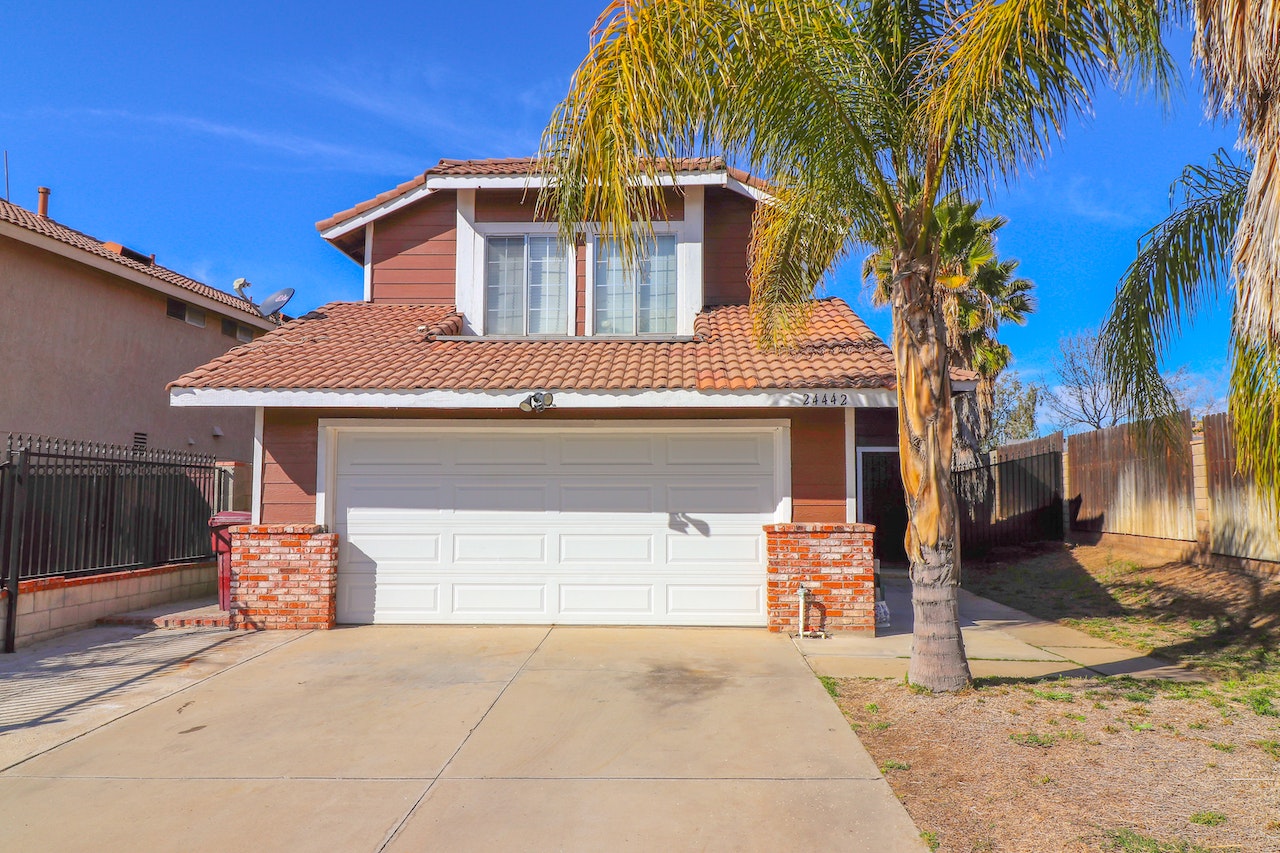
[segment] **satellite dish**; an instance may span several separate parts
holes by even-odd
[[[295,291],[291,288],[285,288],[270,295],[257,307],[263,317],[270,317],[280,312],[293,296]]]
[[[237,294],[243,299],[247,300],[249,299],[244,290],[252,286],[250,282],[245,278],[241,277],[236,279],[233,283],[233,287]]]

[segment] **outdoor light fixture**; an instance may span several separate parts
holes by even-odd
[[[553,394],[549,392],[534,392],[519,404],[519,408],[525,412],[540,413],[552,407],[554,399]]]

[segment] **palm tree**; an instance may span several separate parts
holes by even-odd
[[[1196,0],[1192,6],[1195,25],[1193,53],[1203,73],[1207,115],[1220,119],[1238,119],[1244,163],[1237,163],[1221,150],[1205,166],[1189,166],[1172,186],[1173,212],[1142,238],[1137,258],[1125,274],[1103,334],[1104,354],[1115,379],[1113,393],[1132,419],[1154,419],[1167,424],[1176,402],[1158,373],[1158,363],[1181,326],[1228,287],[1233,288],[1232,367],[1228,402],[1240,468],[1252,475],[1280,513],[1280,88],[1280,5],[1274,0]]]
[[[971,679],[959,627],[957,509],[951,482],[953,411],[935,208],[949,193],[979,190],[1040,158],[1070,117],[1086,109],[1095,81],[1131,73],[1150,83],[1166,84],[1172,66],[1160,40],[1160,0],[971,0],[952,3],[935,0],[615,0],[597,21],[589,51],[544,134],[540,161],[551,190],[540,198],[542,213],[556,217],[566,240],[591,221],[631,259],[639,259],[651,216],[664,212],[661,181],[672,176],[674,158],[719,153],[772,181],[771,202],[756,206],[749,270],[756,334],[764,345],[785,346],[805,324],[812,295],[833,266],[857,247],[859,236],[887,229],[892,236],[892,345],[896,368],[901,469],[909,515],[906,549],[911,565],[915,625],[909,679],[931,690],[957,690]]]
[[[975,394],[955,397],[955,445],[953,467],[958,470],[976,467],[990,436],[996,379],[1013,360],[1009,347],[999,342],[996,335],[1002,321],[1022,325],[1036,308],[1032,281],[1015,277],[1019,261],[997,259],[995,245],[997,232],[1009,222],[1004,216],[978,218],[981,202],[966,202],[953,193],[935,206],[938,237],[937,281],[943,286],[943,312],[946,323],[948,347],[957,362],[976,372],[979,378]],[[892,292],[892,256],[890,247],[883,247],[868,256],[863,266],[863,278],[875,282],[870,296],[877,307],[889,304]],[[877,243],[877,235],[867,235],[867,242]]]

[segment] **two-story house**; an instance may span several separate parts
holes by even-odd
[[[769,199],[768,185],[713,158],[672,163],[664,220],[657,223],[641,264],[623,264],[616,248],[586,229],[573,246],[560,242],[555,224],[534,220],[539,180],[529,159],[443,161],[414,180],[317,224],[322,236],[364,268],[364,301],[331,303],[180,378],[170,389],[176,406],[245,406],[257,412],[254,523],[238,539],[243,624],[490,622],[779,626],[780,611],[797,606],[771,584],[769,553],[824,555],[813,570],[814,591],[839,604],[845,569],[871,565],[866,538],[843,538],[839,554],[824,547],[902,505],[896,470],[896,392],[891,351],[841,299],[818,300],[804,341],[784,351],[764,351],[753,342],[746,266],[754,210]],[[295,552],[289,572],[314,575],[304,584],[263,559]],[[280,591],[296,593],[295,615],[272,610]],[[869,625],[869,602],[860,602],[856,624]],[[870,579],[846,584],[866,598]],[[840,623],[840,607],[827,604],[832,623]],[[336,596],[336,612],[326,611],[325,596]]]

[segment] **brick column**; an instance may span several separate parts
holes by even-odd
[[[336,617],[337,553],[337,534],[326,532],[322,525],[242,525],[231,528],[232,546],[230,623],[232,628],[253,629],[309,629],[334,627]]]
[[[810,592],[806,625],[810,628],[830,631],[851,630],[874,631],[874,561],[873,548],[874,526],[866,524],[778,524],[765,526],[768,556],[768,625],[770,631],[798,632],[798,589],[803,584]]]

